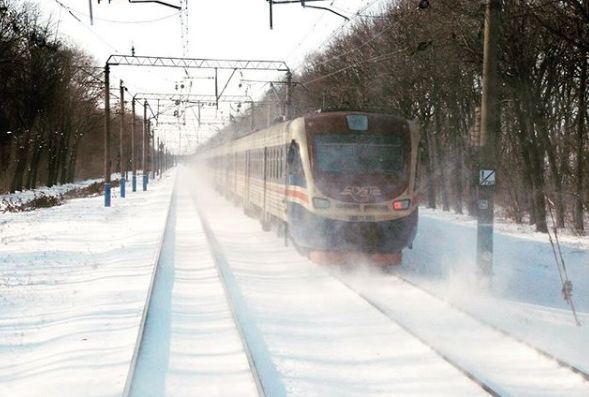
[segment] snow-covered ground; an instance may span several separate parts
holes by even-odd
[[[188,396],[257,396],[256,390],[233,318],[194,204],[184,184],[180,183],[172,208],[153,292],[151,306],[147,318],[143,343],[138,358],[136,370],[130,397]]]
[[[150,181],[149,191],[129,194],[125,200],[115,199],[111,208],[105,210],[102,197],[75,199],[61,206],[24,213],[4,214],[0,216],[0,396],[121,396],[134,347],[157,247],[164,228],[164,222],[174,176],[168,173],[161,181]]]
[[[375,295],[402,324],[394,323],[331,275],[332,270],[309,262],[274,234],[262,232],[258,221],[244,216],[243,211],[210,190],[200,176],[184,169],[179,172],[176,204],[172,208],[150,315],[135,378],[134,396],[231,395],[255,394],[245,355],[214,263],[212,255],[189,192],[195,193],[234,279],[237,298],[246,318],[246,334],[255,339],[253,355],[267,354],[270,360],[264,373],[277,374],[273,396],[464,396],[487,395],[484,391],[404,328],[418,328],[421,337],[471,369],[509,395],[556,396],[582,395],[589,384],[540,355],[529,365],[526,357],[535,357],[533,351],[475,321],[443,302],[448,302],[584,370],[589,371],[589,256],[584,239],[563,245],[563,255],[575,287],[574,296],[583,326],[575,327],[569,308],[560,296],[560,283],[549,243],[540,236],[496,228],[494,277],[490,283],[480,283],[474,262],[476,227],[468,218],[421,209],[419,232],[412,251],[405,252],[403,264],[395,274],[383,274],[361,265],[345,275],[366,292]],[[1,216],[0,230],[0,395],[23,396],[119,396],[123,389],[158,243],[164,229],[164,218],[172,187],[172,176],[150,185],[150,192],[130,194],[126,200],[114,200],[111,210],[102,209],[102,197],[72,200],[61,207]],[[398,280],[397,274],[442,298],[435,298]],[[461,330],[453,333],[452,323]]]
[[[404,263],[401,271],[404,276],[492,323],[588,372],[589,368],[589,259],[589,249],[580,248],[588,245],[589,238],[576,237],[561,246],[563,257],[574,286],[573,298],[583,326],[576,327],[569,307],[562,297],[560,280],[553,253],[546,235],[528,232],[516,233],[514,227],[500,226],[494,236],[494,274],[490,286],[480,281],[476,274],[476,223],[468,218],[438,211],[421,209],[417,236],[413,249],[405,253]]]
[[[370,359],[370,351],[375,341],[382,356],[400,354],[397,343],[380,338],[375,329],[387,328],[385,334],[392,335],[391,324],[376,326],[375,312],[347,291],[342,291],[323,269],[298,256],[293,249],[281,247],[282,241],[271,234],[261,232],[257,221],[243,218],[239,209],[231,209],[220,197],[198,188],[206,213],[252,306],[271,351],[275,352],[278,369],[285,376],[289,392],[295,395],[357,395],[398,394],[413,395],[396,389],[399,379],[390,384],[378,376],[386,371]],[[586,371],[589,363],[589,335],[584,327],[576,327],[566,305],[560,297],[560,284],[548,242],[497,232],[496,237],[496,264],[494,282],[484,290],[477,279],[474,259],[476,230],[471,222],[422,211],[419,232],[413,251],[407,252],[400,273],[492,323]],[[436,343],[445,354],[449,346],[455,350],[450,356],[463,360],[485,380],[503,382],[497,389],[510,395],[584,395],[589,389],[577,375],[568,375],[530,349],[505,339],[488,327],[477,325],[459,312],[439,318],[441,302],[418,291],[403,294],[394,277],[367,271],[361,264],[355,275],[367,291],[381,291],[381,298],[387,299],[396,314]],[[587,251],[563,246],[563,254],[577,289],[575,299],[583,322],[589,322],[587,288]],[[447,328],[448,324],[471,327],[463,331],[470,339],[461,341],[459,331]],[[528,368],[517,367],[519,358],[539,357]],[[540,379],[551,366],[560,379]],[[446,389],[437,384],[435,395],[446,394]],[[361,377],[362,381],[351,381],[353,373]],[[322,378],[311,375],[319,372],[329,374]],[[437,374],[422,368],[419,373]],[[394,364],[384,361],[394,373]],[[360,343],[351,338],[357,332]],[[387,353],[389,345],[398,348]],[[378,383],[382,389],[368,387]],[[411,298],[419,298],[419,302],[410,302]],[[481,326],[480,339],[475,336]],[[494,356],[495,362],[484,359]],[[408,365],[401,370],[412,370]],[[448,395],[459,393],[457,389]]]
[[[103,181],[100,179],[90,179],[73,183],[69,183],[61,185],[55,185],[51,187],[40,187],[35,189],[16,192],[8,194],[0,194],[0,213],[4,212],[4,211],[8,205],[20,204],[25,203],[41,196],[56,197],[60,196],[70,191],[77,189],[86,187],[94,183]]]

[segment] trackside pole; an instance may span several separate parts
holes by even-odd
[[[104,183],[104,203],[105,207],[110,207],[111,205],[111,184],[109,183]]]
[[[105,97],[105,129],[104,142],[105,146],[104,163],[104,203],[105,207],[111,207],[111,169],[110,158],[111,154],[110,147],[111,143],[110,124],[110,72],[108,63],[107,63],[104,70],[105,76],[105,89],[104,93]]]
[[[120,117],[121,121],[120,128],[119,158],[120,172],[120,197],[125,199],[125,182],[126,184],[125,175],[125,165],[123,157],[124,157],[123,142],[125,117],[124,96],[124,89],[123,82],[124,81],[120,80],[120,107],[121,113]]]
[[[479,184],[478,191],[477,242],[477,262],[480,273],[485,276],[490,277],[493,273],[493,241],[494,219],[494,198],[496,174],[497,140],[500,133],[499,107],[498,100],[497,54],[499,31],[499,15],[502,3],[498,0],[488,0],[486,5],[485,18],[484,45],[483,76],[482,84],[483,88],[481,110],[481,126]]]
[[[142,139],[142,190],[145,191],[147,190],[147,185],[146,164],[146,132],[148,127],[147,112],[147,102],[148,101],[144,100],[143,124]]]
[[[125,178],[123,177],[121,177],[120,182],[120,192],[121,198],[125,198],[126,189],[125,188]]]
[[[136,192],[137,184],[137,178],[135,144],[136,122],[136,113],[135,100],[135,96],[133,96],[132,101],[132,123],[131,146],[131,151],[132,173],[132,192]]]

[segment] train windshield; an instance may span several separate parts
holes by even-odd
[[[326,133],[314,135],[314,165],[320,172],[343,174],[392,174],[402,172],[404,164],[403,141],[402,136],[395,134]]]

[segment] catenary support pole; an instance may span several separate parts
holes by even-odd
[[[479,270],[483,275],[492,276],[493,268],[493,246],[495,178],[497,151],[497,141],[500,131],[498,95],[497,53],[498,47],[500,0],[487,0],[485,15],[484,46],[483,73],[483,89],[481,109],[481,138],[478,201],[477,240],[477,262]]]
[[[157,140],[156,157],[156,172],[158,176],[161,176],[161,172],[160,155],[160,140],[158,136]]]
[[[152,160],[150,147],[151,137],[151,119],[149,119],[147,124],[146,139],[146,167],[145,172],[147,176],[147,184],[149,184],[150,177],[149,176],[152,164]]]
[[[111,207],[111,153],[110,108],[110,69],[107,63],[104,70],[105,76],[105,89],[104,93],[105,97],[105,128],[104,143],[105,147],[104,162],[104,203],[105,207]]]
[[[147,191],[148,175],[146,172],[146,168],[147,164],[146,159],[146,142],[148,129],[147,108],[147,101],[144,101],[143,123],[142,140],[142,190]]]
[[[125,172],[124,147],[123,141],[124,137],[125,110],[124,99],[124,87],[123,82],[124,81],[120,80],[120,130],[119,155],[120,177],[120,197],[125,199],[125,183],[126,185],[125,176]]]
[[[286,92],[286,104],[285,115],[287,120],[289,120],[293,117],[292,106],[292,91],[293,89],[292,74],[289,70],[286,74],[287,81]]]
[[[90,25],[93,25],[94,20],[93,15],[93,11],[92,0],[89,0],[89,9]]]
[[[151,139],[151,163],[152,179],[155,180],[156,176],[156,171],[157,166],[156,161],[156,149],[155,131],[155,127],[152,132]]]
[[[132,192],[136,192],[137,184],[136,156],[135,140],[136,128],[136,114],[135,95],[132,99],[132,127],[131,144],[131,148],[132,182]]]

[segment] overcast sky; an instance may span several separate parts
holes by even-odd
[[[331,13],[314,9],[303,8],[298,4],[278,5],[274,6],[274,30],[269,29],[268,3],[264,0],[161,0],[176,5],[187,5],[187,18],[184,24],[178,10],[158,4],[131,4],[126,0],[101,0],[92,0],[94,24],[90,25],[89,0],[28,0],[38,4],[46,18],[51,18],[58,30],[59,35],[76,44],[94,57],[99,65],[103,65],[110,54],[130,54],[133,45],[137,55],[181,57],[185,54],[193,58],[256,59],[285,61],[291,69],[295,70],[301,66],[305,55],[320,47],[332,33],[344,24],[344,19]],[[114,67],[112,71],[111,87],[117,88],[119,79],[123,80],[131,92],[173,92],[176,85],[183,77],[183,70]],[[365,13],[378,13],[380,6],[388,0],[330,0],[308,4],[330,7],[351,18],[362,18],[355,15],[359,10]],[[195,79],[191,89],[192,93],[213,94],[211,80]],[[257,98],[266,88],[262,84],[250,84],[248,94]],[[254,76],[250,74],[242,77],[246,79],[273,79],[281,76]],[[191,76],[209,77],[210,72],[192,70]],[[236,80],[228,89],[227,94],[239,94]],[[186,130],[184,135],[188,141],[195,135]],[[182,26],[184,26],[184,42],[182,38]],[[173,128],[162,125],[160,129]],[[220,74],[219,79],[229,78]],[[171,146],[175,143],[168,137]]]

